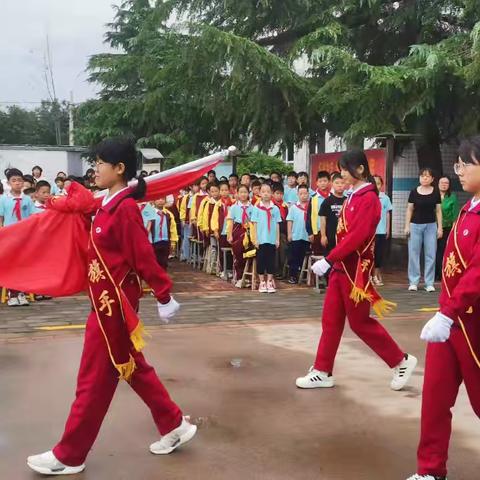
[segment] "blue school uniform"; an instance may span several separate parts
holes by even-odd
[[[388,213],[392,211],[393,207],[390,198],[384,192],[380,192],[379,197],[381,205],[381,218],[379,223],[377,227],[376,234],[379,235],[387,235],[387,217]]]
[[[246,206],[244,205],[243,205],[239,202],[238,202],[231,206],[229,211],[228,218],[233,220],[234,223],[237,223],[242,224],[243,211],[242,206]],[[251,218],[254,207],[250,202],[247,206],[246,210],[248,217],[249,221]]]
[[[156,220],[155,219],[156,215],[156,211],[154,207],[149,203],[147,203],[143,209],[141,211],[144,227],[146,228],[148,224],[148,222]]]
[[[170,241],[170,237],[169,212],[162,210],[157,210],[155,213],[155,217],[153,220],[153,225],[152,229],[153,233],[153,242],[154,244],[161,241]]]
[[[297,241],[301,240],[308,241],[308,236],[306,228],[305,216],[305,212],[303,209],[299,208],[299,204],[297,203],[290,208],[287,217],[287,222],[290,221],[292,222],[292,241]]]
[[[251,219],[252,223],[256,223],[256,227],[257,241],[259,245],[266,244],[270,244],[275,245],[277,240],[277,224],[282,222],[280,211],[276,205],[275,206],[272,201],[270,205],[271,211],[271,219],[270,230],[268,227],[268,217],[267,212],[261,209],[257,206],[254,207]]]
[[[284,187],[284,200],[289,206],[298,202],[298,194],[297,187],[290,188],[288,185]]]
[[[22,194],[20,197],[13,197],[10,193],[0,196],[0,215],[4,220],[4,226],[8,226],[19,222],[17,215],[15,211],[17,200],[20,204],[20,212],[21,220],[25,219],[32,215],[35,211],[35,207],[33,202],[30,197]]]

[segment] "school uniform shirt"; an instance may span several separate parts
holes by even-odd
[[[230,209],[228,218],[234,221],[234,223],[243,224],[250,222],[254,207],[249,201],[248,204],[244,205],[238,200]]]
[[[178,233],[176,224],[174,216],[165,206],[163,209],[155,209],[155,218],[153,219],[152,230],[152,243],[164,242],[167,241],[174,242],[178,242]]]
[[[336,234],[337,230],[338,222],[343,205],[346,200],[345,196],[339,197],[334,195],[330,195],[327,199],[325,199],[320,208],[320,216],[326,218],[326,231],[328,242],[328,246],[330,250],[336,243]]]
[[[0,197],[0,217],[4,217],[3,225],[8,226],[17,223],[21,220],[23,220],[35,213],[35,207],[33,202],[29,196],[22,194],[18,197],[13,197],[10,192]]]
[[[289,187],[288,185],[284,187],[284,200],[287,204],[291,205],[297,203],[298,201],[298,194],[297,187]]]
[[[317,190],[311,200],[308,206],[307,218],[307,222],[306,226],[308,235],[317,235],[320,231],[320,210],[323,203],[325,199],[329,197],[329,192],[324,193]]]
[[[34,202],[34,207],[35,209],[33,213],[33,214],[42,213],[46,211],[46,205],[41,203],[37,201]]]
[[[197,223],[197,227],[202,231],[209,231],[209,221],[208,219],[209,209],[208,205],[211,203],[211,199],[207,196],[207,197],[203,198],[201,202],[196,215]]]
[[[200,207],[202,203],[205,199],[208,199],[208,194],[205,192],[198,192],[192,196],[191,203],[190,205],[189,203],[190,211],[190,221],[195,221],[196,223],[199,218],[200,211]]]
[[[227,235],[227,219],[229,215],[229,211],[232,205],[232,200],[229,198],[225,200],[221,199],[217,201],[214,207],[213,212],[211,219],[210,226],[210,230],[213,232],[218,231],[220,235]]]
[[[256,224],[256,231],[257,241],[259,245],[264,244],[271,244],[275,245],[277,240],[277,225],[282,221],[279,209],[273,202],[269,202],[271,206],[267,207],[261,203],[253,208],[251,222]],[[261,207],[267,208],[270,213],[270,223],[268,212],[260,208]]]
[[[155,220],[156,214],[156,209],[149,203],[147,203],[143,205],[140,205],[140,209],[144,226],[146,229],[147,227],[149,222]]]
[[[387,235],[387,219],[388,213],[392,211],[393,207],[390,198],[384,192],[380,192],[379,197],[381,205],[381,218],[377,228],[376,235]]]
[[[190,209],[189,204],[192,197],[191,193],[186,193],[180,200],[179,205],[180,219],[182,222],[189,223],[189,211]]]
[[[308,204],[302,205],[298,202],[291,206],[288,212],[287,219],[285,220],[292,222],[292,241],[297,241],[301,240],[308,241],[308,234],[306,229],[307,215]]]

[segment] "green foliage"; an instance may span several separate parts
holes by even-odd
[[[55,123],[59,121],[61,136],[61,144],[68,144],[68,109],[66,104],[44,102],[41,106],[33,110],[27,110],[17,106],[9,106],[4,110],[0,110],[0,144],[20,144],[43,145],[57,145]]]
[[[237,172],[240,176],[247,173],[254,173],[268,176],[274,171],[283,174],[287,174],[291,169],[281,158],[267,155],[259,152],[250,152],[239,159],[237,165]]]

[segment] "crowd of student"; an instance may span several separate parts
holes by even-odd
[[[272,172],[268,178],[249,174],[239,176],[235,174],[218,179],[214,170],[177,195],[140,205],[143,219],[160,265],[167,270],[169,258],[179,255],[181,261],[188,262],[192,256],[191,241],[197,241],[204,255],[212,244],[216,248],[218,276],[224,275],[222,248],[231,248],[233,257],[233,284],[239,288],[245,285],[242,278],[247,258],[256,257],[260,293],[272,293],[276,291],[275,280],[284,279],[291,284],[297,284],[307,251],[316,256],[326,256],[335,246],[339,216],[350,189],[339,172],[318,171],[314,190],[310,186],[310,178],[306,172],[289,172],[284,179],[279,172]],[[420,278],[420,255],[423,247],[425,258],[425,290],[434,291],[435,272],[441,272],[441,262],[446,240],[459,210],[458,201],[451,189],[450,179],[444,175],[434,187],[434,173],[429,168],[420,171],[420,185],[409,194],[405,232],[409,239],[409,289],[416,292]],[[94,170],[89,168],[84,177],[69,176],[64,172],[58,172],[53,182],[46,181],[41,166],[34,166],[31,175],[25,175],[15,167],[5,171],[5,178],[0,184],[0,226],[8,226],[32,215],[44,211],[47,199],[52,195],[64,195],[70,182],[77,181],[93,191],[97,190]],[[392,203],[383,190],[384,182],[380,176],[374,176],[383,214],[377,228],[375,247],[375,267],[372,277],[373,285],[383,286],[382,270],[387,242],[391,231]],[[8,302],[10,306],[29,305],[24,293],[10,292]],[[143,171],[139,174],[144,177],[149,174]]]

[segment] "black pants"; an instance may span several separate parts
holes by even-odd
[[[261,244],[257,250],[257,256],[256,254],[257,262],[257,271],[260,276],[266,273],[271,275],[275,274],[276,247],[277,246],[267,243]]]
[[[383,267],[387,242],[386,234],[377,234],[375,242],[375,250],[374,254],[375,258],[375,267],[379,269]]]
[[[288,248],[289,268],[289,272],[291,277],[297,278],[300,271],[306,254],[310,246],[310,243],[304,240],[291,241]]]
[[[168,268],[168,258],[170,254],[170,241],[161,241],[154,244],[153,245],[158,264],[167,271]]]
[[[437,280],[441,280],[442,276],[443,259],[446,246],[449,235],[451,231],[451,228],[443,228],[443,234],[442,238],[437,240],[436,264],[435,277]]]

